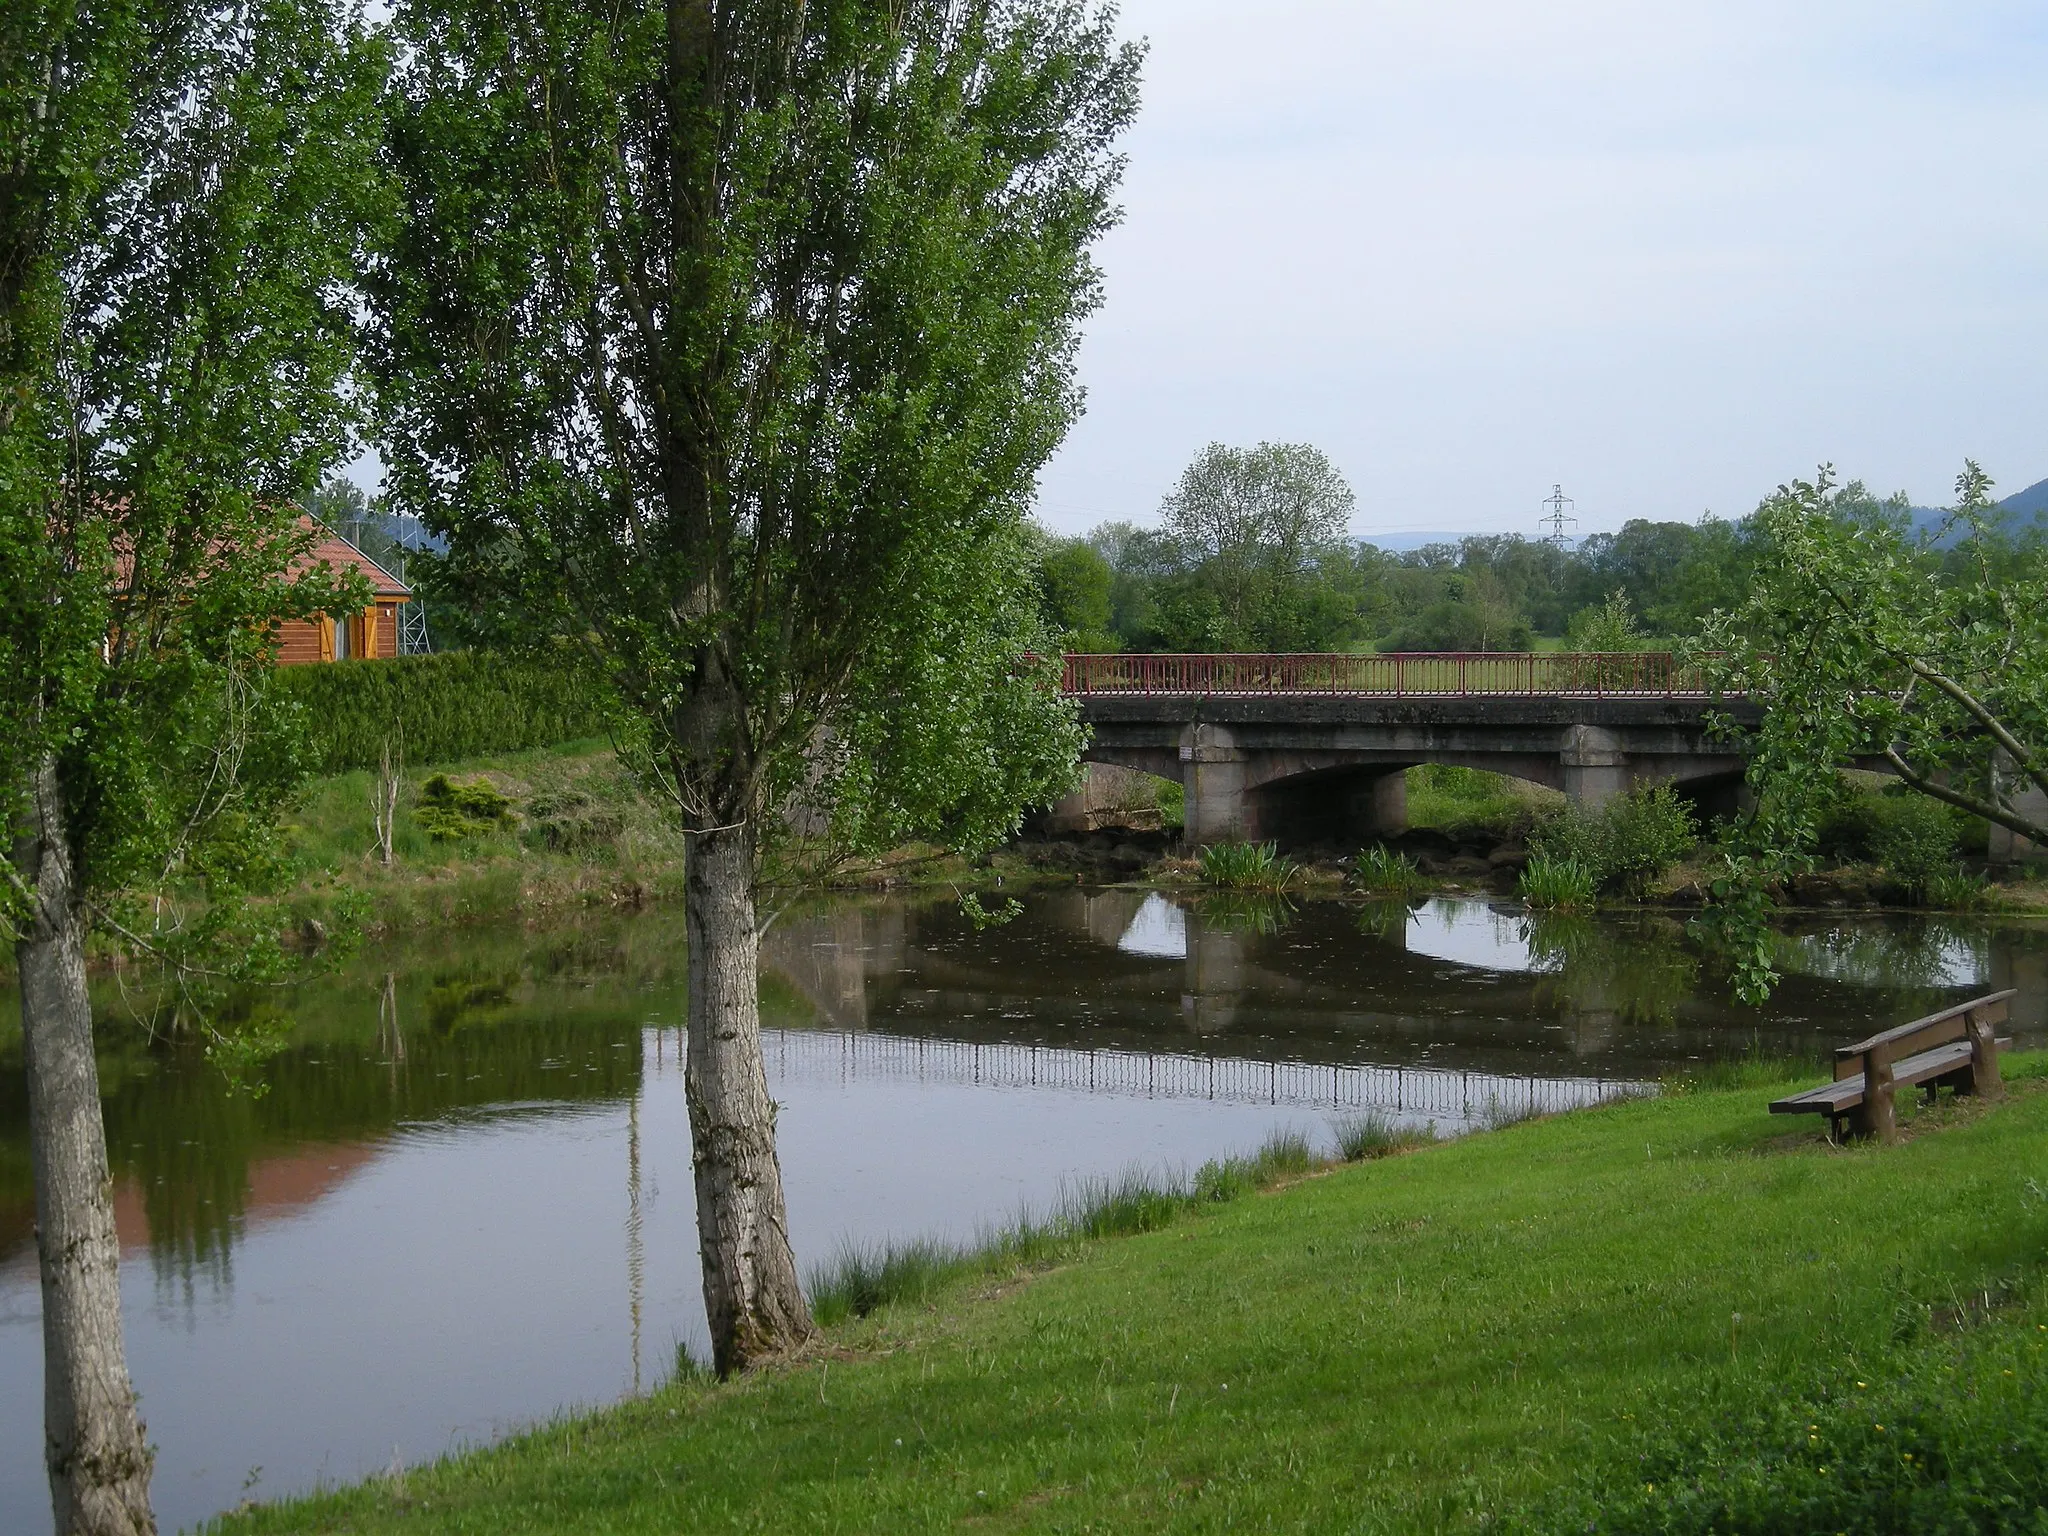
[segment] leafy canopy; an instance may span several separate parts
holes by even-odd
[[[442,588],[464,594],[484,631],[516,644],[573,639],[614,689],[643,767],[696,827],[726,826],[800,799],[829,808],[841,837],[863,846],[916,834],[976,846],[1006,834],[1023,802],[1057,792],[1077,755],[1079,726],[1027,654],[1046,651],[1023,516],[1035,475],[1076,414],[1075,338],[1100,289],[1087,249],[1112,220],[1117,138],[1135,111],[1138,53],[1115,42],[1108,17],[1066,0],[850,0],[503,7],[485,0],[406,0],[394,13],[405,51],[391,102],[391,151],[409,211],[375,278],[382,400],[393,438],[391,502],[453,536]]]
[[[2040,544],[2015,544],[1996,515],[1989,478],[1972,462],[1958,478],[1956,507],[1930,537],[1914,537],[1901,507],[1874,502],[1855,486],[1838,487],[1830,471],[1781,487],[1755,514],[1755,564],[1747,600],[1710,620],[1702,637],[1725,689],[1746,693],[1764,707],[1749,771],[1758,809],[1741,824],[1718,895],[1751,940],[1763,888],[1805,865],[1835,798],[1838,767],[1856,763],[1887,769],[1924,795],[2034,838],[2048,838],[2048,819],[2027,808],[2025,790],[2048,792],[2048,569]],[[1773,981],[1762,944],[1744,941],[1743,989],[1759,996]]]
[[[95,0],[23,0],[0,21],[0,226],[0,820],[18,827],[32,777],[54,763],[91,918],[160,954],[202,951],[233,957],[261,949],[235,896],[264,873],[263,826],[294,776],[278,707],[263,688],[276,623],[290,617],[360,606],[362,593],[317,571],[287,577],[306,545],[292,500],[349,442],[354,341],[350,299],[363,224],[376,214],[375,107],[383,56],[345,6],[313,0],[164,7]],[[27,916],[34,840],[0,842],[5,924],[11,936]],[[212,890],[203,919],[146,897],[196,884]]]

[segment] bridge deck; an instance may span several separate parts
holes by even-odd
[[[1667,653],[1400,653],[1360,655],[1299,653],[1295,654],[1070,654],[1065,657],[1063,690],[1071,695],[1309,695],[1354,697],[1446,697],[1709,698],[1715,695],[1701,662]]]

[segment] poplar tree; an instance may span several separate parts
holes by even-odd
[[[1042,660],[1025,512],[1039,470],[1078,410],[1074,348],[1100,287],[1088,250],[1112,221],[1117,139],[1135,110],[1138,51],[1115,40],[1110,13],[1066,0],[542,0],[400,0],[393,17],[405,58],[388,116],[407,215],[373,285],[392,502],[451,536],[448,576],[503,639],[570,639],[617,697],[630,755],[686,829],[689,968],[687,1082],[707,1310],[721,1374],[799,1342],[812,1331],[789,1240],[759,1035],[754,884],[765,836],[799,802],[850,847],[922,838],[984,848],[1071,781],[1081,734]]]
[[[89,935],[164,963],[183,981],[232,975],[273,956],[239,899],[263,860],[259,830],[291,775],[262,686],[277,623],[361,595],[287,574],[304,547],[291,497],[334,458],[346,439],[356,234],[375,185],[373,128],[381,68],[349,18],[322,0],[168,3],[151,0],[10,0],[0,18],[0,930],[19,970],[43,1308],[47,1465],[58,1532],[150,1532],[149,1453],[124,1358],[115,1229],[84,966]]]

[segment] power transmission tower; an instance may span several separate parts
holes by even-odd
[[[1553,484],[1553,495],[1540,503],[1549,514],[1539,519],[1539,524],[1550,529],[1544,540],[1564,552],[1570,552],[1576,537],[1566,532],[1567,527],[1576,527],[1578,520],[1566,512],[1566,507],[1575,507],[1575,501],[1562,495],[1561,484]]]
[[[432,647],[424,601],[415,594],[399,608],[398,652],[402,656],[431,654]],[[401,543],[398,547],[397,568],[393,573],[402,582],[406,581],[405,570],[407,546]]]

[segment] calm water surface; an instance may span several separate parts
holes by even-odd
[[[184,1528],[238,1502],[347,1481],[657,1384],[684,1343],[704,1353],[679,1027],[684,1007],[680,918],[658,913],[554,929],[463,931],[383,946],[282,1002],[293,1029],[258,1098],[230,1094],[202,1063],[146,1047],[111,990],[103,999],[102,1074],[117,1193],[130,1358],[159,1458],[154,1490],[165,1529]],[[1333,1118],[1368,1105],[1454,1131],[1500,1107],[1581,1103],[1698,1061],[1754,1053],[1804,1057],[1973,988],[2022,986],[2017,1033],[2041,1036],[2048,933],[2022,926],[1864,921],[1801,930],[1784,938],[1785,986],[1766,1011],[1741,1009],[1677,923],[1653,918],[1536,921],[1511,908],[1437,899],[1416,908],[1200,906],[1136,891],[1034,897],[1016,923],[977,933],[948,905],[854,901],[785,916],[767,941],[761,988],[795,1242],[807,1265],[850,1243],[976,1228],[1128,1166],[1188,1167],[1295,1126],[1323,1139]],[[40,1328],[15,998],[0,995],[0,1531],[37,1531],[48,1519],[40,1462]]]

